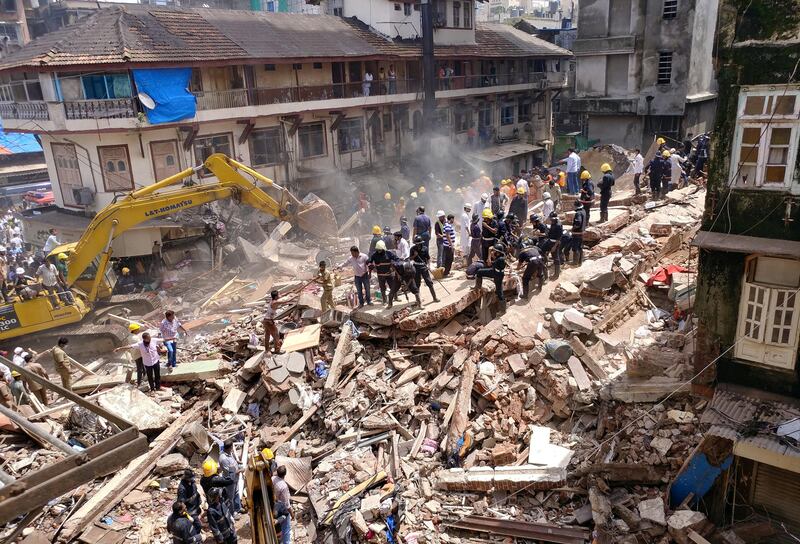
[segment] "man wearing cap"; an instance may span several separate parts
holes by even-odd
[[[410,228],[408,224],[407,216],[400,216],[400,230],[402,238],[408,242],[410,241]]]
[[[525,266],[522,278],[522,285],[523,289],[522,298],[527,300],[529,297],[529,284],[535,273],[538,279],[537,292],[541,291],[546,272],[544,261],[539,248],[532,246],[522,248],[517,257],[517,273]]]
[[[550,225],[545,238],[541,240],[539,246],[542,251],[542,255],[545,262],[545,267],[547,264],[547,255],[551,254],[554,261],[554,276],[557,280],[560,274],[560,247],[562,238],[564,233],[563,226],[559,221],[558,216],[556,212],[552,212],[549,217],[550,221]]]
[[[383,226],[383,235],[381,239],[383,240],[388,250],[392,250],[396,249],[396,246],[393,234],[389,226]]]
[[[141,331],[141,325],[135,322],[131,322],[128,326],[129,332],[129,344],[115,349],[114,352],[126,350],[127,358],[135,364],[137,375],[137,387],[141,387],[143,381],[146,373],[138,343],[140,339],[138,335]]]
[[[485,208],[482,213],[483,219],[483,224],[481,230],[481,258],[484,262],[488,261],[490,249],[496,242],[498,233],[498,226],[491,209]]]
[[[55,368],[61,378],[62,386],[66,389],[72,391],[71,363],[64,349],[68,345],[69,341],[66,337],[59,338],[56,346],[51,351]]]
[[[482,228],[483,216],[483,211],[486,206],[490,196],[486,193],[482,193],[479,200],[474,204],[472,212],[479,216],[479,224]]]
[[[517,191],[509,206],[509,212],[524,222],[524,218],[528,215],[527,211],[528,207],[527,192],[522,188],[521,190]]]
[[[431,219],[426,215],[424,206],[419,206],[416,211],[416,216],[413,223],[413,233],[414,237],[419,236],[426,245],[426,248],[429,252],[429,244],[431,237],[431,230],[432,228]]]
[[[608,207],[612,194],[612,188],[615,183],[615,178],[611,166],[607,163],[601,164],[601,170],[603,173],[603,177],[598,185],[600,190],[600,223],[608,221]]]
[[[24,351],[22,347],[15,347],[14,350],[12,360],[13,363],[19,366],[24,366],[24,354],[23,356]]]
[[[401,230],[394,233],[394,238],[395,252],[398,258],[404,260],[409,258],[410,254],[410,246],[407,240],[403,238]]]
[[[572,264],[580,265],[582,263],[583,251],[582,247],[583,235],[587,225],[586,214],[583,208],[583,204],[577,199],[574,204],[575,208],[575,214],[573,220],[571,232],[571,242],[569,246],[564,248],[564,253],[565,259],[568,259],[570,250],[574,251],[572,260]]]
[[[129,294],[134,291],[135,286],[135,282],[130,270],[128,267],[123,267],[121,270],[121,275],[118,279],[117,283],[115,287],[115,291],[122,294]]]
[[[218,544],[234,544],[238,543],[233,517],[225,500],[223,500],[223,491],[217,488],[213,488],[207,495],[208,501],[207,520],[215,541]]]
[[[590,211],[592,206],[595,193],[595,187],[590,172],[587,170],[583,170],[580,175],[581,185],[578,200],[582,205],[586,217],[584,229],[589,224],[590,218]]]
[[[201,526],[200,520],[201,506],[201,498],[196,483],[195,472],[190,468],[186,468],[178,485],[177,494],[177,500],[181,502],[185,505],[187,512],[191,517],[195,528],[200,532]]]
[[[487,277],[492,279],[495,285],[496,294],[499,301],[504,302],[503,284],[504,272],[506,265],[504,247],[500,244],[496,244],[489,249],[489,259],[487,262],[487,267],[479,269],[476,273],[476,280],[475,289],[481,289],[483,277]]]
[[[12,370],[11,373],[12,380],[9,384],[13,399],[17,406],[26,405],[30,405],[30,399],[20,374],[17,370]]]
[[[414,240],[414,244],[410,247],[410,259],[414,267],[415,275],[415,282],[418,287],[421,287],[423,280],[428,287],[434,302],[438,302],[430,272],[428,265],[430,259],[426,244],[422,240],[418,235]]]
[[[460,219],[460,246],[463,257],[465,258],[469,255],[470,241],[470,230],[472,214],[472,205],[469,203],[464,203],[463,210]]]

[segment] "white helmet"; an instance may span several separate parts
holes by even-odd
[[[446,215],[444,211],[442,210],[438,210],[437,213],[437,217],[441,217]]]
[[[487,193],[482,193],[481,196],[481,200],[485,202],[486,201],[490,198],[489,197]]]
[[[0,252],[6,252],[7,250],[5,246],[0,246]]]
[[[543,198],[546,199],[550,199],[551,197],[550,193],[548,192],[544,192],[543,194]]]
[[[20,356],[24,359],[28,354],[29,356],[29,353],[25,351],[26,352],[22,352]]]
[[[23,348],[19,347],[17,347],[14,349],[14,353],[18,355],[22,353],[24,351]]]
[[[17,267],[19,268],[16,268],[16,274],[20,275],[25,274],[25,269],[21,267]]]
[[[472,205],[469,203],[464,203],[464,208],[468,210],[470,210],[472,209]]]

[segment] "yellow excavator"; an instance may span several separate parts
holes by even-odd
[[[273,502],[274,494],[272,486],[271,460],[267,458],[260,452],[256,451],[248,460],[244,476],[246,488],[246,497],[245,501],[251,522],[251,539],[254,544],[278,544],[278,536]]]
[[[300,201],[286,189],[254,170],[222,154],[213,154],[203,163],[131,193],[104,208],[92,220],[78,241],[56,247],[49,257],[63,253],[67,255],[67,286],[73,294],[74,303],[54,308],[47,296],[38,296],[28,300],[19,300],[0,306],[0,342],[36,332],[38,341],[42,332],[81,322],[100,301],[126,305],[136,303],[125,296],[111,297],[117,276],[109,264],[112,254],[112,241],[128,229],[150,220],[215,201],[231,198],[282,220],[296,224],[299,228],[319,238],[335,237],[338,231],[333,211],[327,203],[318,199],[308,203]],[[57,332],[109,338],[114,345],[125,338],[127,331],[124,327],[94,326],[89,324],[67,331]],[[205,169],[216,177],[208,183],[183,184],[186,180]],[[277,194],[275,199],[265,189]]]

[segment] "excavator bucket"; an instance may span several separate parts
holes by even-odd
[[[310,194],[299,204],[295,219],[298,225],[302,230],[320,238],[333,238],[338,236],[338,225],[333,211],[328,203],[315,195]]]

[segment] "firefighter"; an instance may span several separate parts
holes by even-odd
[[[377,242],[374,254],[368,259],[367,263],[370,269],[376,271],[378,280],[379,288],[381,295],[381,300],[384,305],[387,301],[387,287],[391,288],[392,268],[392,261],[398,257],[392,252],[388,251],[385,244],[382,240]]]
[[[537,292],[540,292],[546,275],[545,263],[539,248],[532,245],[522,249],[517,256],[517,271],[521,270],[524,264],[525,267],[522,278],[523,293],[522,297],[527,300],[529,297],[529,284],[535,273],[538,280]]]
[[[490,248],[496,243],[498,231],[498,226],[497,222],[494,218],[494,214],[490,208],[484,208],[482,212],[483,221],[481,231],[481,257],[484,262],[488,261]]]
[[[410,261],[396,259],[392,261],[393,274],[388,301],[388,308],[392,308],[395,299],[399,290],[404,287],[413,294],[414,294],[417,306],[421,306],[420,294],[415,280],[416,274],[414,264]]]
[[[417,286],[421,286],[421,279],[427,285],[435,303],[439,301],[436,295],[432,279],[428,265],[430,258],[427,245],[421,236],[418,235],[414,237],[414,243],[410,250],[410,259],[414,267],[415,273],[415,282]]]
[[[201,544],[203,540],[200,532],[200,528],[196,525],[188,512],[185,504],[180,501],[175,501],[172,506],[172,514],[167,518],[166,527],[169,533],[172,537],[173,544]]]
[[[237,537],[235,529],[233,517],[225,500],[222,499],[222,490],[218,488],[212,488],[207,496],[208,500],[207,520],[215,541],[218,544],[237,544]]]
[[[600,223],[608,221],[608,205],[612,195],[612,188],[615,183],[615,178],[611,166],[607,163],[601,164],[601,172],[603,172],[603,176],[599,184],[600,192]]]
[[[496,244],[489,249],[489,260],[486,267],[479,269],[476,273],[476,283],[474,288],[478,290],[482,288],[482,279],[485,277],[491,278],[495,285],[496,294],[498,299],[501,303],[505,302],[503,290],[503,281],[505,273],[506,262],[505,257],[505,248],[500,244]]]
[[[372,232],[373,236],[371,237],[368,253],[369,258],[374,254],[377,243],[382,240],[382,228],[378,225],[374,225],[372,228]]]
[[[587,169],[580,173],[581,185],[580,192],[578,197],[586,216],[586,225],[587,227],[590,215],[590,210],[592,206],[595,192],[595,188],[591,178],[591,174]]]
[[[178,485],[177,496],[177,501],[183,504],[187,512],[190,516],[197,531],[199,533],[201,529],[200,515],[201,511],[201,498],[197,488],[194,471],[189,468],[184,470],[181,480]]]

